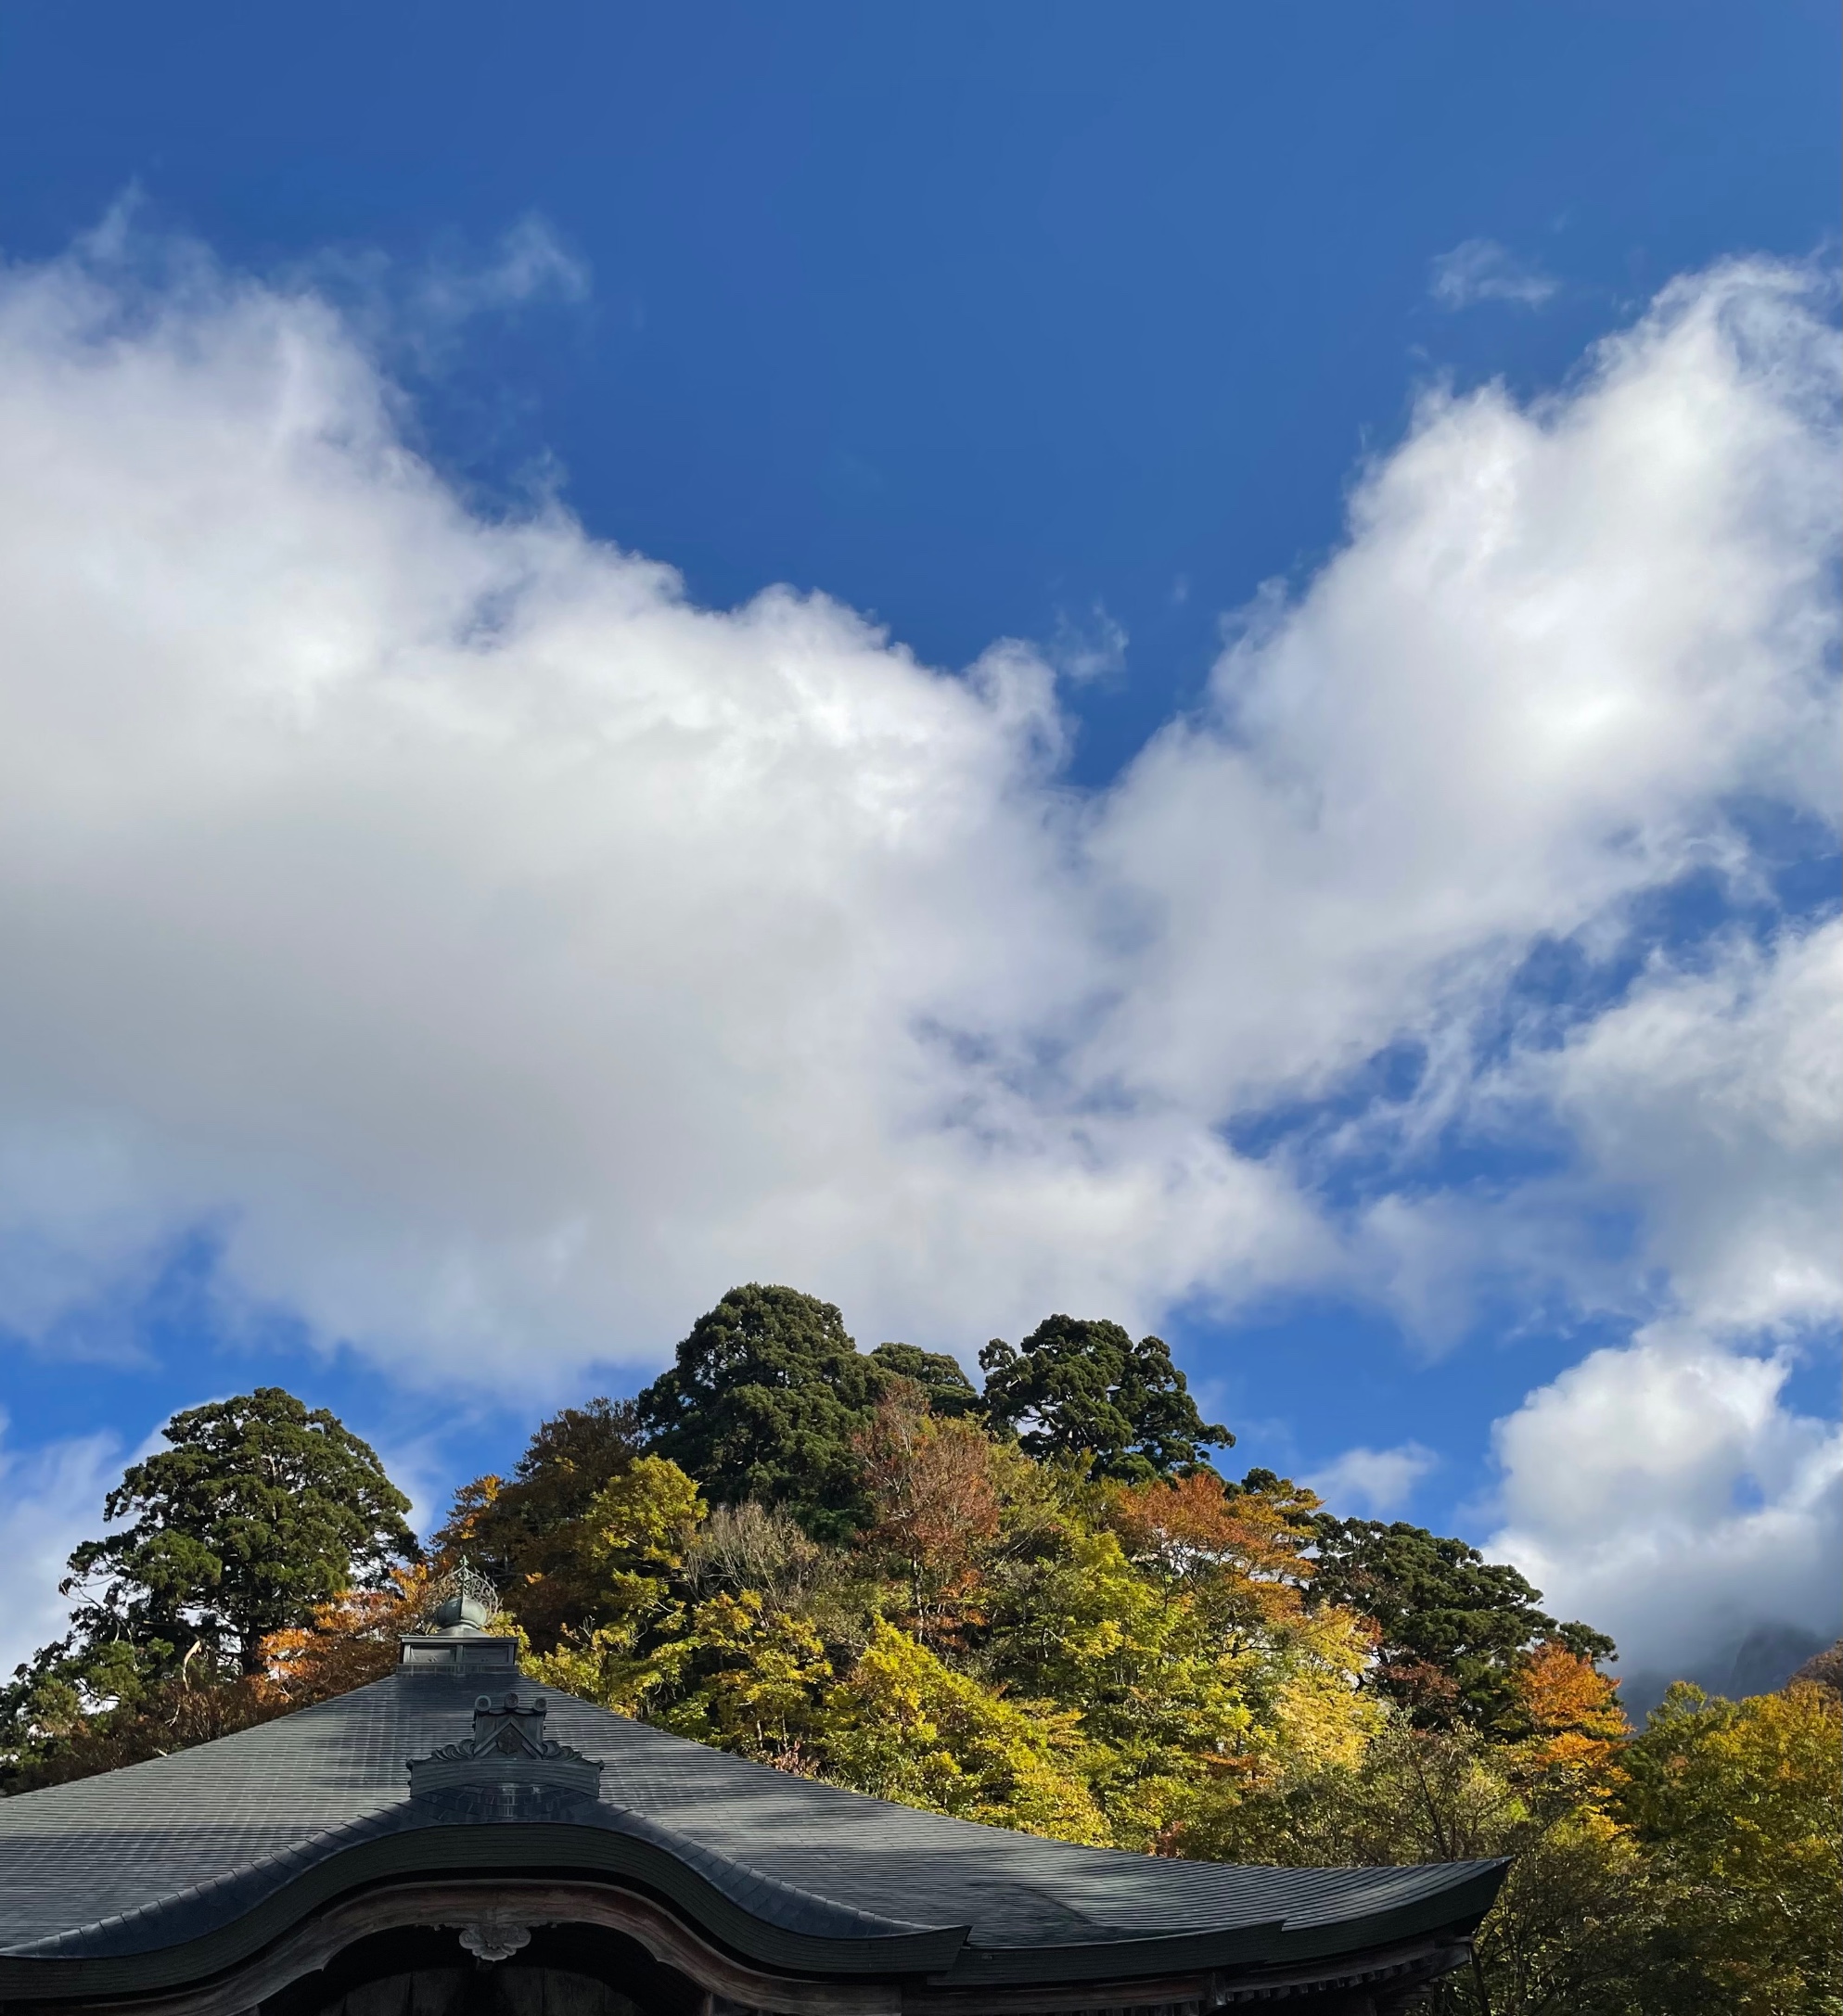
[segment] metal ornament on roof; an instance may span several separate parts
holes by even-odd
[[[422,1614],[430,1630],[437,1633],[463,1633],[482,1632],[499,1610],[499,1591],[488,1578],[471,1567],[464,1556],[456,1567],[431,1583],[425,1593]]]

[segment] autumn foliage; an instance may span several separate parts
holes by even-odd
[[[1229,1480],[1200,1460],[1227,1432],[1200,1419],[1159,1340],[1056,1317],[1017,1347],[990,1346],[987,1397],[942,1356],[895,1344],[858,1355],[836,1309],[788,1290],[750,1288],[725,1296],[638,1405],[595,1399],[544,1420],[512,1470],[461,1485],[429,1554],[329,1596],[334,1527],[322,1520],[292,1616],[259,1639],[204,1629],[215,1584],[109,1614],[109,1630],[47,1648],[6,1693],[3,1769],[15,1791],[134,1762],[311,1704],[384,1677],[429,1610],[430,1581],[464,1557],[493,1580],[530,1677],[702,1742],[892,1801],[1067,1841],[1168,1856],[1305,1865],[1511,1858],[1472,1967],[1436,1991],[1452,2016],[1835,2016],[1843,2000],[1837,1959],[1839,1694],[1821,1675],[1777,1694],[1730,1703],[1679,1686],[1638,1731],[1622,1711],[1606,1638],[1550,1615],[1517,1569],[1414,1525],[1335,1518],[1310,1490],[1261,1468]]]

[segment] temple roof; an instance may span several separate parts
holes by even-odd
[[[190,1750],[0,1802],[0,1996],[44,1977],[43,1961],[103,1962],[196,1946],[200,1960],[269,1936],[358,1882],[431,1870],[568,1869],[646,1888],[722,1946],[767,1967],[813,1975],[901,1974],[948,1982],[1099,1979],[1326,1954],[1476,1923],[1502,1876],[1495,1862],[1341,1869],[1276,1869],[1176,1860],[1067,1844],[941,1817],[826,1786],[687,1742],[569,1696],[547,1691],[546,1737],[602,1764],[597,1791],[476,1810],[410,1793],[406,1765],[467,1738],[480,1686],[478,1675],[407,1670],[322,1704]]]

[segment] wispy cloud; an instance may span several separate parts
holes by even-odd
[[[1436,1467],[1439,1460],[1434,1452],[1414,1441],[1384,1449],[1359,1447],[1349,1450],[1304,1480],[1325,1500],[1329,1510],[1341,1515],[1355,1511],[1374,1516],[1389,1516],[1405,1508],[1417,1483]]]
[[[119,1476],[119,1443],[112,1435],[99,1434],[19,1452],[0,1447],[0,1682],[9,1678],[16,1665],[41,1644],[59,1637],[69,1627],[69,1601],[56,1593],[70,1551],[100,1526],[102,1499]]]
[[[485,258],[473,260],[452,257],[429,262],[416,277],[414,295],[425,313],[453,325],[480,313],[501,312],[536,301],[580,302],[588,297],[591,282],[587,263],[568,249],[547,220],[532,212],[516,223]]]
[[[456,358],[470,325],[531,308],[576,306],[591,299],[592,270],[543,215],[531,211],[487,246],[450,237],[419,259],[396,259],[372,247],[324,248],[288,271],[290,287],[337,309],[342,337],[360,339],[375,357],[411,377],[442,373]],[[105,260],[126,262],[143,254],[134,234],[134,206],[131,192],[87,244]],[[182,247],[194,284],[202,286],[204,257],[197,247]]]
[[[1558,291],[1559,282],[1532,263],[1519,260],[1495,239],[1481,237],[1469,239],[1431,261],[1430,294],[1439,306],[1454,311],[1487,301],[1506,302],[1530,308],[1541,307]]]
[[[1058,613],[1056,628],[1043,652],[1060,676],[1081,684],[1116,678],[1124,671],[1129,636],[1124,627],[1096,600],[1085,619],[1072,617],[1066,610]]]

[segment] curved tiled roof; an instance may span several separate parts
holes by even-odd
[[[407,1670],[326,1703],[186,1752],[0,1802],[0,1996],[50,1961],[107,1961],[216,1942],[243,1927],[246,1946],[367,1879],[428,1870],[570,1869],[646,1888],[724,1946],[768,1966],[812,1974],[874,1974],[1000,1980],[1121,1977],[1345,1950],[1448,1928],[1463,1935],[1490,1903],[1502,1866],[1478,1863],[1342,1869],[1278,1869],[1173,1860],[1066,1844],[932,1815],[803,1780],[685,1741],[565,1695],[550,1693],[546,1734],[602,1762],[599,1799],[528,1818],[459,1819],[408,1796],[406,1763],[466,1734],[480,1682],[464,1675]]]

